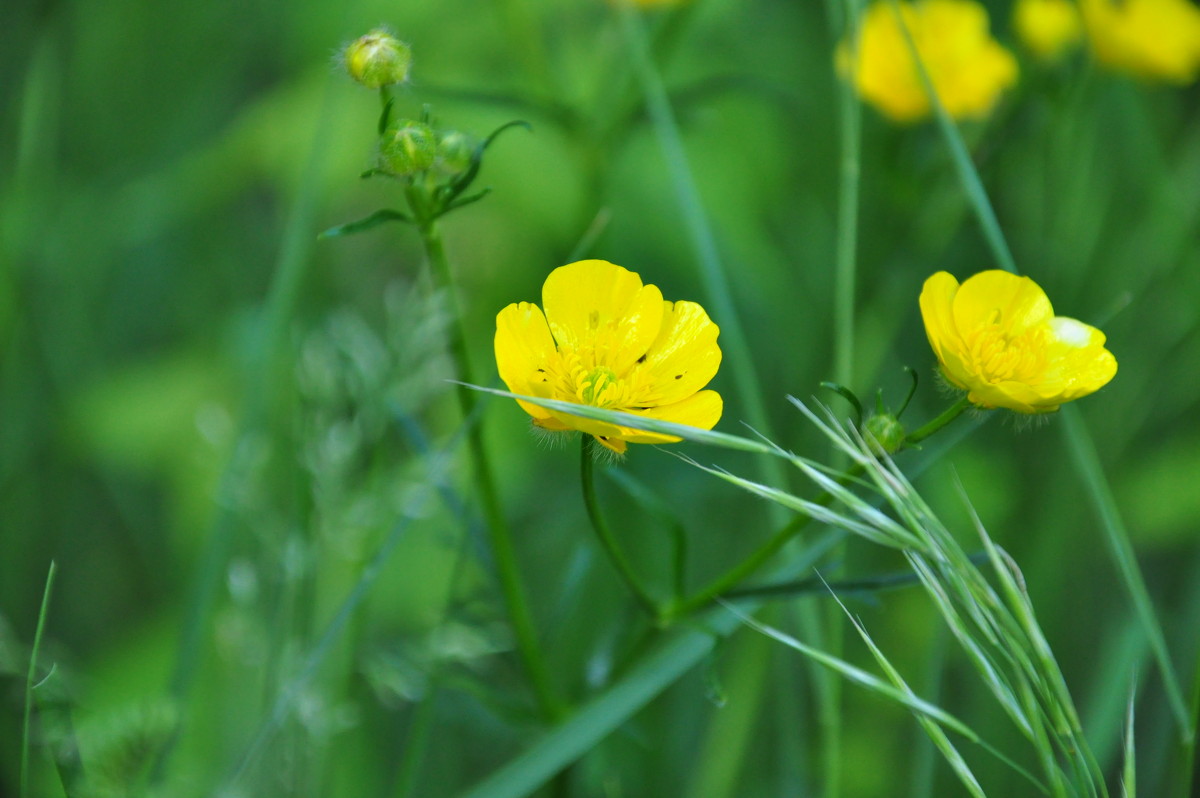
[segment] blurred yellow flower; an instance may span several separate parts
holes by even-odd
[[[498,314],[494,348],[499,374],[511,392],[610,409],[710,430],[720,418],[723,406],[719,393],[701,389],[716,375],[722,356],[716,341],[719,330],[699,304],[685,301],[667,302],[655,285],[644,285],[637,274],[603,260],[586,260],[557,268],[546,278],[542,294],[545,313],[535,304],[524,302],[509,305]],[[605,447],[622,454],[630,443],[678,442],[677,437],[651,433],[583,418],[518,401],[537,426],[550,430],[577,430],[594,436]]]
[[[898,6],[941,104],[953,118],[980,117],[992,109],[1003,92],[1017,81],[1018,69],[1015,57],[990,36],[988,14],[983,6],[972,0],[919,0],[915,3],[901,2]],[[842,75],[852,75],[859,95],[897,122],[915,122],[930,115],[932,107],[891,0],[880,0],[867,9],[861,22],[857,64],[851,64],[850,42],[840,42],[837,52],[837,64]]]
[[[1079,42],[1082,36],[1082,26],[1079,11],[1072,0],[1018,0],[1014,13],[1013,21],[1017,34],[1025,45],[1035,56],[1047,60],[1057,59]]]
[[[1055,315],[1048,297],[1032,279],[997,270],[978,273],[961,284],[947,272],[937,272],[926,281],[919,301],[928,339],[939,360],[942,372],[950,383],[967,391],[970,402],[985,408],[1001,407],[1028,414],[1053,412],[1065,402],[1090,394],[1107,384],[1118,370],[1115,358],[1104,346],[1106,338],[1101,331],[1074,319]]]
[[[1188,0],[1128,0],[1118,3],[1107,0],[1081,0],[1081,9],[1092,49],[1098,61],[1112,68],[1143,78],[1185,84],[1195,81],[1200,74],[1200,8]]]

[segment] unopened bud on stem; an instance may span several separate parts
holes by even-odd
[[[346,68],[353,79],[368,88],[375,89],[385,86],[403,83],[407,81],[412,56],[410,48],[385,30],[377,29],[356,40],[346,47],[343,58]]]

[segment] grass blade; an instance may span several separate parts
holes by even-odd
[[[740,401],[751,425],[771,437],[771,424],[758,387],[760,383],[754,365],[754,358],[733,299],[733,293],[721,259],[717,243],[694,180],[668,94],[652,58],[639,12],[629,0],[620,0],[617,5],[623,34],[646,102],[647,111],[667,163],[668,171],[697,261],[701,280],[714,317],[719,319],[729,355],[726,360],[730,365]],[[776,460],[763,460],[760,466],[764,481],[776,487],[787,485],[785,470]]]
[[[1073,405],[1061,409],[1062,428],[1070,456],[1099,517],[1111,555],[1133,603],[1135,612],[1146,635],[1161,673],[1171,709],[1179,728],[1183,744],[1190,746],[1196,737],[1184,696],[1166,644],[1165,636],[1156,615],[1126,529],[1110,487],[1102,471],[1095,446],[1081,416]]]
[[[20,761],[20,798],[28,798],[29,757],[30,749],[30,731],[33,703],[33,693],[38,656],[48,614],[49,604],[57,568],[56,562],[51,560],[46,580],[35,632],[26,679]]]

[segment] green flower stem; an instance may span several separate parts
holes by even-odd
[[[921,427],[906,435],[902,444],[901,449],[909,448],[915,446],[956,419],[972,405],[965,393],[961,398],[942,413]]]
[[[481,424],[473,424],[468,431],[468,441],[474,461],[473,473],[485,518],[499,582],[516,639],[518,650],[535,693],[540,711],[546,720],[555,720],[560,716],[562,708],[552,688],[520,576],[512,536],[500,504],[483,438]],[[456,363],[460,384],[456,388],[463,417],[468,418],[475,407],[475,394],[461,383],[472,381],[463,320],[453,290],[453,282],[441,235],[434,221],[426,219],[417,223],[435,284],[445,292],[454,323],[450,334],[452,354]]]
[[[688,598],[669,608],[667,620],[683,617],[706,607],[717,598],[731,591],[754,573],[807,525],[810,520],[807,516],[797,515],[775,533],[769,540],[740,563]],[[906,436],[899,451],[912,447],[939,431],[961,415],[971,404],[964,395],[945,411],[921,427]],[[854,465],[837,481],[844,486],[862,474],[864,470],[860,465]],[[812,501],[826,507],[834,499],[830,493],[824,492]]]
[[[659,605],[641,584],[602,515],[596,495],[594,483],[594,459],[588,450],[589,436],[581,435],[581,480],[583,497],[588,516],[601,544],[626,585],[641,605],[657,623],[662,615]]]

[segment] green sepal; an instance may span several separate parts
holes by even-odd
[[[319,235],[318,239],[330,238],[354,234],[369,230],[382,224],[395,221],[399,222],[412,223],[412,219],[407,215],[399,211],[388,209],[382,209],[362,219],[328,229]]]
[[[521,127],[529,131],[533,130],[530,124],[522,120],[515,120],[502,125],[493,132],[477,146],[472,156],[470,166],[453,180],[449,183],[437,189],[437,198],[447,211],[456,206],[451,202],[466,190],[477,176],[482,164],[482,157],[486,150],[497,138],[503,132],[514,127]]]
[[[443,214],[456,209],[460,208],[478,201],[482,199],[486,196],[493,190],[489,187],[484,189],[476,194],[456,200],[447,205],[442,211]]]
[[[392,111],[394,107],[394,98],[389,94],[385,94],[380,115],[377,126],[377,135],[382,137],[386,131],[390,123]]]
[[[852,391],[841,384],[829,381],[821,381],[820,386],[833,391],[841,396],[849,402],[855,411],[857,423],[856,426],[861,427],[863,422],[864,413],[861,403],[858,398]]]
[[[904,366],[904,370],[910,375],[912,382],[908,393],[900,408],[896,413],[896,417],[900,418],[909,405],[917,389],[919,380],[919,375],[916,370],[909,366]]]

